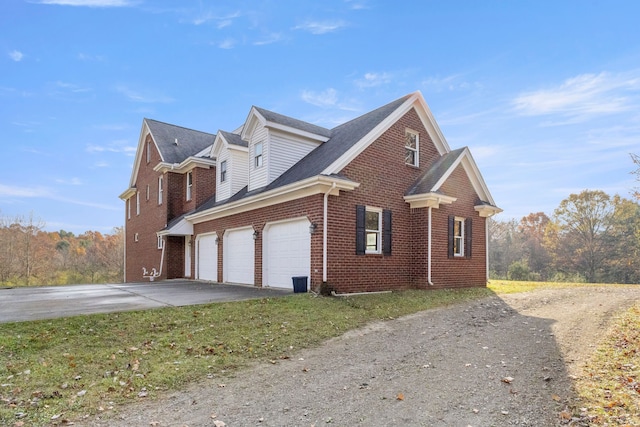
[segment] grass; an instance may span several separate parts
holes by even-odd
[[[176,390],[192,381],[227,375],[253,362],[284,360],[300,349],[316,346],[325,340],[372,321],[390,319],[422,310],[491,295],[491,290],[483,288],[458,290],[413,291],[344,298],[315,297],[310,294],[299,294],[281,298],[111,314],[81,316],[53,320],[0,324],[0,425],[62,425],[98,413],[113,413],[124,404],[145,399],[151,399],[163,392]]]
[[[583,369],[583,374],[576,382],[576,388],[579,395],[578,404],[573,415],[580,419],[588,421],[589,425],[600,426],[640,426],[640,303],[637,304],[617,318],[611,328],[593,356]]]
[[[0,425],[15,426],[61,425],[99,413],[113,414],[126,404],[156,397],[165,392],[177,390],[188,383],[208,378],[221,379],[252,363],[286,359],[302,348],[314,347],[326,340],[373,321],[392,319],[419,311],[498,294],[533,291],[539,289],[602,285],[559,283],[492,281],[488,287],[456,290],[411,291],[340,298],[316,297],[310,294],[298,294],[282,298],[86,316],[40,321],[0,324]],[[575,411],[593,420],[629,419],[629,425],[639,425],[636,382],[639,378],[640,305],[617,322],[610,336],[597,353],[600,358],[593,361],[590,382],[577,382],[576,386],[587,411]]]

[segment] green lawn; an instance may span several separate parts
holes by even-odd
[[[295,294],[288,297],[113,314],[93,315],[42,321],[0,324],[0,425],[17,426],[61,425],[98,412],[112,413],[123,405],[144,399],[152,399],[160,393],[176,390],[188,383],[202,378],[224,376],[253,362],[278,360],[289,357],[298,350],[315,346],[330,338],[373,321],[390,319],[427,309],[503,293],[520,292],[547,287],[584,286],[580,285],[525,282],[492,281],[488,287],[457,290],[412,291],[341,298],[317,297],[311,294]],[[637,345],[636,335],[632,340]]]

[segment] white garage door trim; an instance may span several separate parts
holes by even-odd
[[[303,217],[265,224],[263,235],[263,286],[293,289],[292,277],[301,276],[307,276],[307,286],[310,286],[310,278],[311,236],[309,230],[310,222],[307,217]]]
[[[255,242],[253,238],[254,231],[252,227],[245,227],[243,228],[226,230],[224,234],[223,243],[223,278],[224,282],[254,285],[255,249]]]
[[[196,249],[197,253],[196,258],[196,266],[197,278],[201,280],[209,280],[217,282],[218,280],[218,254],[217,233],[208,233],[206,234],[198,235],[196,239]]]

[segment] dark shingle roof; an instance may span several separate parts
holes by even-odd
[[[331,130],[306,122],[286,116],[258,107],[253,107],[268,121],[283,125],[308,132],[326,137],[331,137]]]
[[[230,144],[236,145],[244,147],[248,147],[248,142],[242,139],[240,135],[220,130],[219,132],[227,141]]]
[[[416,181],[412,187],[407,191],[405,195],[413,195],[424,194],[432,192],[435,185],[451,167],[464,151],[465,147],[451,151],[441,156],[434,161],[431,166],[426,169]]]
[[[320,145],[270,184],[267,189],[275,188],[318,175],[326,168],[336,161],[387,117],[404,103],[410,94],[336,127],[331,130],[330,139]]]
[[[144,120],[149,128],[164,161],[168,163],[180,163],[190,156],[192,156],[214,143],[215,135],[165,123],[146,118]],[[177,138],[178,144],[174,144]]]

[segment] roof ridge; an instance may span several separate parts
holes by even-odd
[[[170,126],[177,128],[180,128],[189,131],[201,133],[215,136],[217,134],[213,133],[207,132],[194,129],[179,125],[176,125],[171,123],[165,122],[158,120],[145,117],[144,120],[147,121],[151,121],[155,122],[159,124]]]

